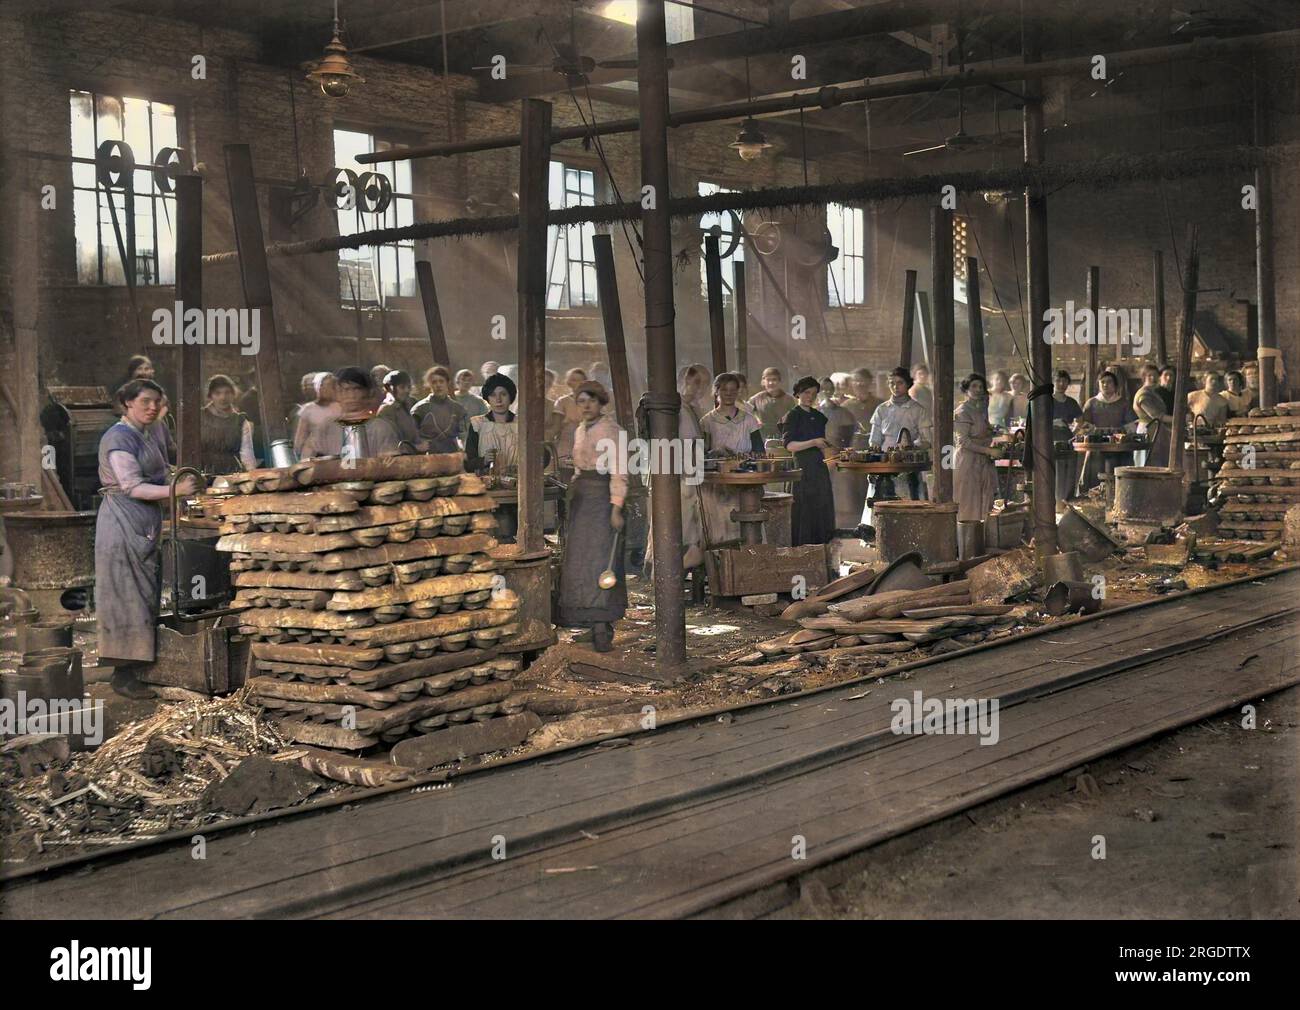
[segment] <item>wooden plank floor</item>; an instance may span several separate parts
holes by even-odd
[[[44,916],[475,915],[684,915],[704,910],[732,895],[925,823],[1222,708],[1296,682],[1293,617],[1227,635],[1219,644],[1195,649],[1193,641],[1210,629],[1247,625],[1287,611],[1300,588],[1300,572],[1286,574],[1124,612],[913,671],[906,681],[852,686],[745,710],[729,722],[683,724],[636,737],[624,746],[586,748],[461,779],[444,791],[393,794],[354,806],[266,823],[255,831],[212,835],[204,861],[192,860],[189,845],[165,848],[97,867],[93,873],[16,880],[0,888],[0,916]],[[889,731],[890,701],[918,689],[926,696],[1000,698],[1001,741],[987,748],[970,736],[897,737]],[[789,857],[794,834],[807,838],[809,859],[798,864]],[[1225,657],[1258,654],[1244,669],[1224,677]],[[493,838],[504,837],[507,859],[491,859]],[[1116,660],[1138,663],[1155,656],[1166,657],[1117,673]]]

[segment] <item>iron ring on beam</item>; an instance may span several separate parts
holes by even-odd
[[[131,182],[136,163],[130,146],[122,141],[105,140],[98,147],[96,153],[96,174],[99,185],[106,190],[123,189]]]

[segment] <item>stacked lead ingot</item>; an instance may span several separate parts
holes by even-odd
[[[277,713],[280,732],[297,742],[353,751],[458,724],[514,714],[523,708],[509,697],[519,660],[498,655],[498,645],[517,633],[518,597],[506,587],[489,552],[497,546],[494,503],[478,476],[463,473],[459,453],[360,460],[350,468],[333,459],[232,475],[224,480],[235,495],[203,499],[204,514],[221,518],[219,549],[230,553],[241,632],[251,638],[255,675],[250,681],[255,699]]]
[[[1300,404],[1286,403],[1270,409],[1253,408],[1247,417],[1230,418],[1225,429],[1224,462],[1216,477],[1223,486],[1226,503],[1221,509],[1219,529],[1224,535],[1244,540],[1280,541],[1287,509],[1300,503]]]

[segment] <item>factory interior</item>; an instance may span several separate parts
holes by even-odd
[[[0,6],[0,920],[271,919],[1279,920],[1297,917],[1300,687],[1300,5],[1249,0],[286,0],[13,0]]]

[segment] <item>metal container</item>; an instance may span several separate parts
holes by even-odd
[[[26,653],[23,658],[23,665],[18,668],[19,675],[41,676],[44,685],[40,696],[48,700],[55,699],[63,700],[81,698],[85,692],[82,668],[82,653],[78,650],[66,648],[52,648]]]
[[[0,699],[9,702],[17,708],[20,700],[20,691],[25,699],[39,698],[45,699],[47,689],[47,679],[42,672],[20,669],[12,672],[0,673]]]
[[[26,624],[19,633],[19,652],[30,653],[39,650],[58,648],[71,648],[73,639],[73,621],[69,619],[55,619],[39,620]]]
[[[269,450],[269,466],[275,468],[284,468],[292,466],[298,462],[291,439],[277,439],[272,441]]]
[[[1117,521],[1141,522],[1169,526],[1175,525],[1182,519],[1185,496],[1182,472],[1166,468],[1133,466],[1115,468],[1114,516]]]
[[[40,512],[11,512],[4,517],[6,539],[14,557],[13,585],[26,590],[64,590],[94,585],[95,570],[94,547],[96,512]]]
[[[764,492],[762,504],[769,514],[764,527],[765,542],[773,546],[791,547],[793,495],[788,492]]]
[[[1092,613],[1101,609],[1102,599],[1094,594],[1093,583],[1085,581],[1059,581],[1050,586],[1045,598],[1044,604],[1046,612],[1053,616],[1062,616],[1073,613]]]
[[[983,520],[957,520],[957,536],[959,559],[966,560],[983,555],[985,551],[985,526]]]
[[[1044,581],[1049,585],[1061,582],[1084,582],[1084,573],[1079,553],[1070,551],[1048,556],[1043,559]]]
[[[880,502],[873,505],[874,524],[877,534],[876,541],[882,559],[888,562],[915,550],[921,555],[923,566],[951,563],[958,559],[957,540],[957,504],[902,500]]]
[[[1065,511],[1058,522],[1058,541],[1062,549],[1076,552],[1087,562],[1094,563],[1102,561],[1119,549],[1106,530],[1090,520],[1080,509],[1068,503]]]

